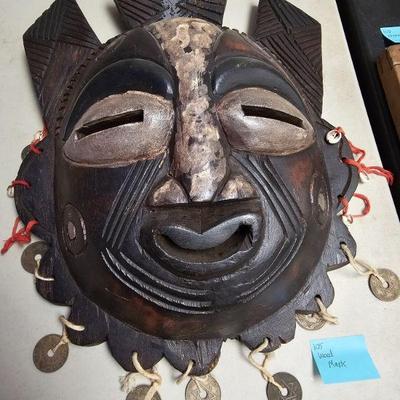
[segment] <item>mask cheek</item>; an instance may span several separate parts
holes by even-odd
[[[282,157],[271,157],[270,159],[279,174],[290,190],[305,220],[310,224],[316,222],[320,225],[325,225],[329,219],[331,207],[331,197],[327,182],[327,177],[324,172],[325,168],[317,146],[313,145],[309,150],[288,156]]]

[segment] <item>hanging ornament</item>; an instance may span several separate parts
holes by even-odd
[[[68,358],[69,350],[67,343],[63,343],[63,337],[55,334],[51,334],[42,338],[36,345],[33,352],[33,360],[36,367],[39,370],[46,373],[56,372],[58,370],[63,367]]]
[[[67,328],[68,328],[77,332],[82,332],[86,329],[84,327],[73,323],[67,320],[65,317],[61,316],[60,321],[63,325],[63,332],[62,336],[54,334],[50,334],[39,340],[34,349],[33,354],[33,361],[37,369],[42,372],[49,373],[55,372],[64,366],[68,358],[69,352],[69,345],[70,341],[67,334]]]
[[[348,259],[350,264],[354,269],[357,272],[361,275],[369,277],[369,286],[371,291],[375,297],[382,301],[389,302],[396,300],[400,295],[400,279],[394,272],[388,269],[377,269],[362,261],[355,259],[350,250],[344,243],[340,246]]]
[[[248,357],[250,363],[261,372],[263,379],[267,381],[267,396],[268,400],[278,400],[287,398],[295,400],[302,400],[302,389],[300,384],[296,378],[290,374],[283,372],[275,374],[270,373],[268,366],[270,355],[262,353],[267,350],[270,345],[269,339],[265,339],[261,345],[250,353]],[[264,360],[262,364],[258,363],[254,357],[258,354],[264,354]]]
[[[296,400],[301,400],[303,395],[301,386],[298,380],[293,376],[287,373],[281,372],[274,375],[275,381],[285,388],[282,392],[277,386],[269,383],[267,386],[267,396],[268,400],[283,400],[287,399]]]
[[[316,297],[315,300],[319,307],[319,311],[315,313],[307,314],[296,313],[296,320],[299,325],[303,328],[307,330],[318,330],[324,327],[327,322],[331,324],[338,324],[338,318],[330,314],[320,298]]]
[[[219,385],[217,381],[209,374],[203,377],[192,377],[189,382],[186,388],[185,395],[186,400],[205,400],[203,399],[212,400],[221,400],[221,390]]]
[[[21,259],[21,264],[25,271],[31,274],[35,274],[35,271],[38,267],[38,261],[40,264],[40,261],[47,252],[49,247],[47,243],[43,241],[40,241],[33,243],[26,247],[22,254]]]

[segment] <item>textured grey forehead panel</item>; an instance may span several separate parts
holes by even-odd
[[[211,201],[227,171],[227,164],[215,115],[211,111],[209,91],[205,76],[208,63],[207,58],[211,53],[215,42],[221,31],[218,27],[202,20],[183,18],[177,18],[172,20],[160,21],[150,26],[150,30],[160,41],[161,45],[167,54],[179,81],[179,114],[177,130],[175,139],[174,162],[174,174],[183,181],[190,198],[195,201]]]

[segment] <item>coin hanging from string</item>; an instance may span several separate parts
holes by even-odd
[[[188,384],[186,388],[185,395],[186,400],[221,400],[221,390],[219,385],[217,381],[211,375],[207,375],[203,377],[192,377]]]
[[[400,279],[394,272],[388,269],[377,269],[365,262],[355,259],[355,258],[346,244],[342,244],[341,247],[344,253],[348,259],[351,266],[362,276],[369,276],[369,286],[371,291],[375,297],[382,301],[389,302],[396,300],[400,295]]]
[[[151,386],[144,385],[140,385],[136,387],[127,395],[126,400],[145,400],[147,394],[151,388]],[[157,392],[153,395],[152,400],[161,400],[161,398],[158,392]]]
[[[370,275],[369,282],[369,286],[371,291],[375,297],[382,301],[389,302],[396,300],[400,295],[400,280],[398,276],[392,271],[388,269],[378,269],[379,276],[386,282],[386,286],[376,275]]]
[[[324,327],[327,321],[318,313],[304,314],[296,313],[296,320],[299,325],[304,329],[312,331],[319,330]]]
[[[33,243],[27,247],[23,252],[21,258],[21,263],[25,271],[33,275],[37,266],[37,256],[43,257],[48,249],[48,244],[42,240],[37,242]]]
[[[272,376],[274,380],[285,389],[283,392],[275,385],[271,383],[268,383],[267,388],[267,400],[302,400],[302,389],[300,384],[298,380],[293,376],[285,372],[280,372]]]
[[[42,338],[36,345],[33,352],[33,361],[37,369],[43,372],[47,373],[51,373],[56,371],[63,367],[63,366],[67,360],[69,352],[69,348],[68,344],[62,342],[62,336],[55,334],[51,334]]]

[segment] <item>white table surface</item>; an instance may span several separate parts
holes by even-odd
[[[372,400],[381,399],[394,400],[400,398],[400,383],[398,367],[400,340],[400,301],[384,304],[375,299],[369,291],[366,279],[355,274],[349,266],[330,274],[337,295],[330,311],[341,318],[338,326],[328,326],[317,332],[308,332],[298,328],[295,340],[274,353],[270,366],[272,372],[286,371],[295,375],[302,384],[305,400]],[[61,370],[53,374],[41,374],[32,364],[32,351],[37,341],[46,334],[62,332],[56,317],[68,311],[44,301],[35,291],[32,278],[20,266],[21,247],[15,246],[0,261],[0,400],[62,400],[83,399],[87,400],[124,399],[125,395],[119,390],[118,378],[124,373],[110,355],[105,344],[89,348],[71,346],[69,360]],[[1,91],[0,106],[1,139],[0,146],[0,180],[4,193],[0,198],[0,239],[7,239],[16,215],[13,202],[5,194],[5,189],[16,174],[20,164],[20,151],[31,139],[35,131],[41,128],[41,117],[31,85],[22,43],[22,34],[50,4],[52,0],[0,0],[0,87]],[[323,117],[333,124],[345,127],[349,138],[368,151],[368,162],[375,165],[380,162],[334,0],[292,0],[293,3],[322,23],[323,36],[324,87],[325,91]],[[359,245],[358,257],[381,267],[388,267],[400,273],[400,226],[386,182],[373,176],[370,182],[359,187],[358,191],[369,196],[373,207],[370,215],[351,226],[351,231]],[[334,385],[324,385],[314,371],[309,346],[309,339],[356,334],[365,334],[370,352],[381,375],[381,380]],[[260,375],[246,360],[247,350],[236,342],[230,341],[224,345],[219,363],[213,374],[220,383],[224,399],[266,399],[265,384]],[[100,39],[104,41],[120,32],[112,0],[80,0],[79,4]],[[229,0],[224,25],[246,31],[258,0]],[[163,360],[158,367],[164,379],[161,394],[163,399],[184,399],[185,384],[178,386],[172,380],[179,375]]]

